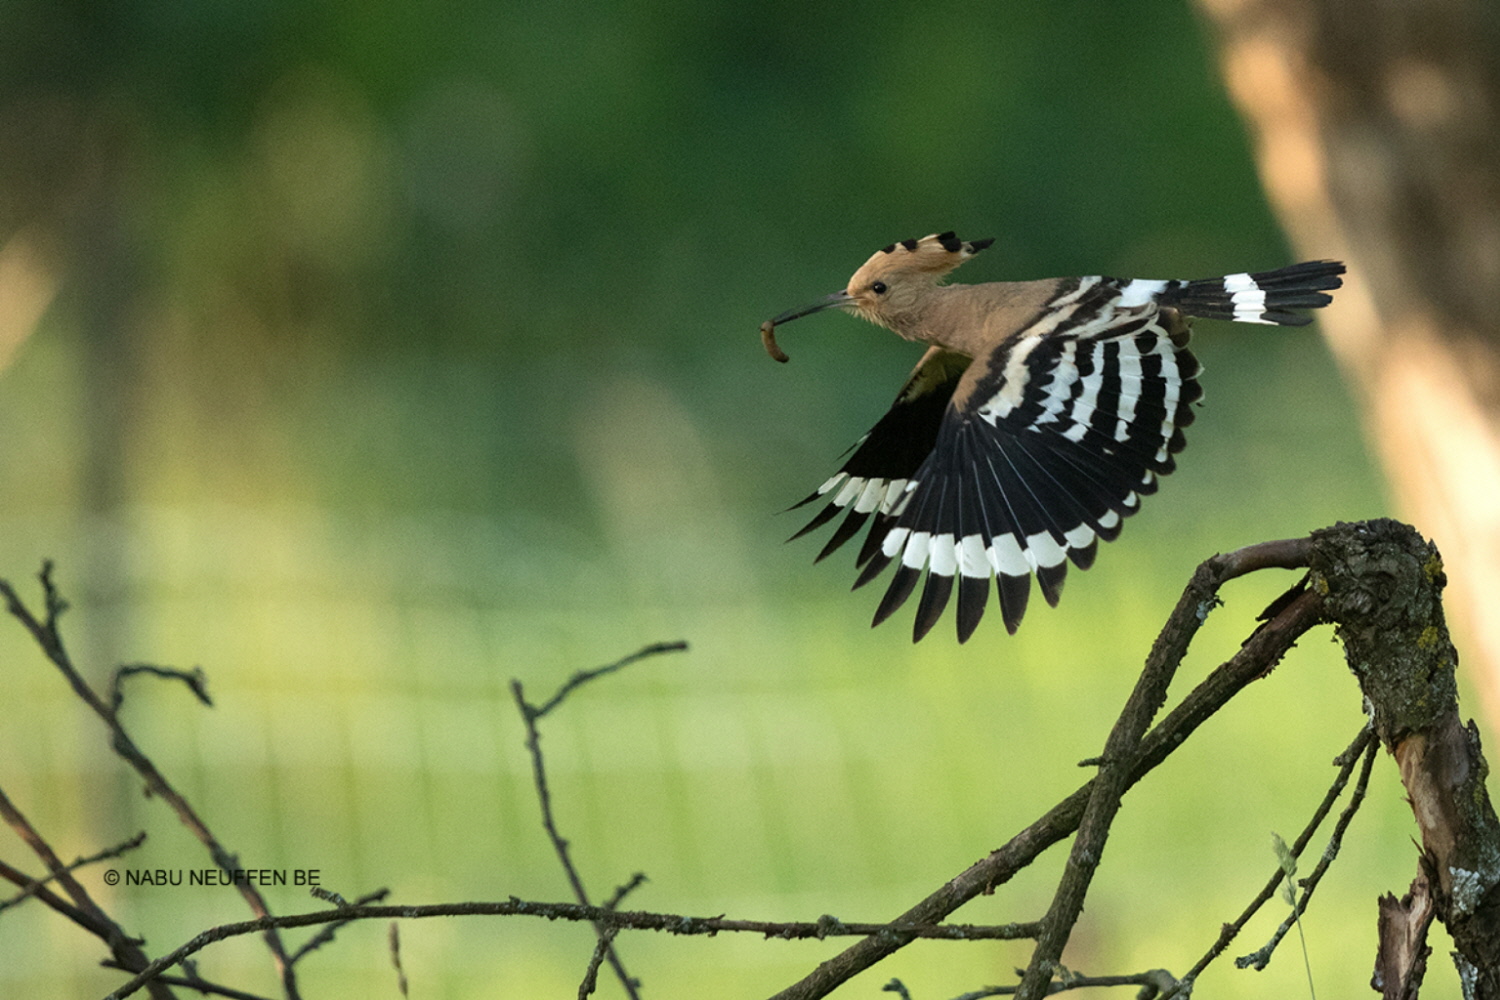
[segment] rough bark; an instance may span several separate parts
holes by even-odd
[[[1428,904],[1420,898],[1429,894],[1431,910],[1453,935],[1454,957],[1468,999],[1500,1000],[1500,825],[1486,791],[1487,768],[1476,727],[1460,720],[1455,679],[1458,660],[1444,618],[1440,597],[1447,578],[1438,550],[1407,525],[1385,520],[1338,526],[1314,534],[1309,585],[1323,597],[1326,616],[1337,624],[1347,661],[1362,689],[1377,736],[1396,761],[1420,831],[1423,868],[1406,904],[1412,910]],[[1420,984],[1423,936],[1386,929],[1397,916],[1389,904],[1381,903],[1381,952],[1376,961],[1377,987],[1390,996],[1415,996],[1386,980],[1389,970]]]

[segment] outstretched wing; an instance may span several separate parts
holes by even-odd
[[[875,616],[878,622],[893,613],[914,590],[924,567],[929,570],[917,608],[914,639],[920,639],[936,622],[958,583],[958,638],[967,640],[984,612],[992,575],[996,580],[1006,629],[1014,633],[1024,615],[1033,574],[1048,604],[1057,604],[1069,561],[1083,570],[1092,565],[1098,541],[1116,538],[1123,518],[1138,510],[1139,496],[1156,491],[1156,477],[1172,472],[1199,390],[1197,361],[1187,347],[1189,329],[1183,316],[1152,301],[1122,307],[1119,282],[1087,277],[1062,290],[1047,307],[1044,318],[997,348],[983,364],[976,364],[957,387],[931,454],[915,476],[909,501],[862,572],[863,583],[894,562],[896,572]]]
[[[1140,495],[1154,492],[1156,477],[1171,472],[1199,391],[1186,322],[1176,310],[1160,308],[1153,297],[1134,306],[1119,306],[1121,282],[1086,277],[1062,283],[1034,320],[962,373],[935,415],[936,391],[908,399],[906,390],[841,471],[816,494],[834,497],[804,532],[830,520],[842,507],[851,510],[819,558],[846,542],[872,514],[875,520],[858,557],[860,587],[894,563],[896,571],[874,617],[877,625],[906,602],[927,570],[913,630],[917,641],[934,626],[958,585],[957,624],[960,642],[969,638],[984,612],[993,576],[1007,630],[1014,632],[1024,615],[1034,574],[1048,603],[1057,603],[1069,560],[1082,569],[1092,564],[1098,540],[1117,537],[1122,519],[1137,510]],[[899,462],[887,461],[880,448],[898,428],[911,447]],[[907,386],[921,385],[924,367],[946,353],[931,349]],[[913,462],[915,449],[925,441],[928,452]]]

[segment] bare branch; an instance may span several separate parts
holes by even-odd
[[[53,563],[45,561],[39,576],[44,598],[45,618],[38,620],[7,581],[0,579],[0,596],[4,597],[9,611],[25,627],[82,701],[104,722],[110,732],[112,749],[144,779],[150,792],[171,806],[181,822],[207,849],[214,863],[231,875],[239,869],[238,861],[217,839],[187,801],[166,779],[151,760],[135,743],[123,726],[114,707],[105,704],[77,670],[65,648],[58,625],[58,619],[67,606],[52,581]],[[275,964],[288,1000],[300,1000],[294,972],[283,944],[274,928],[268,928],[264,939]],[[244,880],[235,880],[236,887],[253,913],[262,917],[269,916],[270,910],[257,887]]]
[[[644,873],[636,872],[628,882],[618,886],[612,895],[604,904],[604,908],[610,910],[616,909],[625,896],[648,880]]]
[[[527,731],[526,747],[532,759],[534,780],[545,829],[567,877],[575,897],[580,904],[589,905],[590,900],[581,878],[571,859],[568,841],[559,833],[552,809],[537,721],[562,703],[569,694],[586,683],[615,672],[643,659],[666,652],[686,650],[687,643],[680,641],[650,645],[614,663],[595,669],[577,672],[549,699],[539,707],[526,702],[521,681],[512,679],[511,690]],[[612,931],[604,925],[596,924],[595,929],[600,945],[600,953],[609,963],[630,998],[638,1000],[637,982],[629,975],[612,944],[617,929]],[[616,893],[616,901],[646,877],[639,873],[630,886]]]
[[[1309,537],[1271,541],[1253,544],[1217,557],[1221,566],[1220,584],[1234,578],[1262,569],[1270,568],[1299,569],[1308,567],[1313,538]]]
[[[541,718],[560,705],[571,692],[584,684],[622,669],[637,662],[663,653],[688,650],[688,645],[684,640],[651,644],[613,663],[597,668],[576,672],[541,706],[526,706],[525,710],[533,720]]]
[[[1119,975],[1089,976],[1063,969],[1058,981],[1052,983],[1048,990],[1049,995],[1077,989],[1120,986],[1138,986],[1142,988],[1136,994],[1137,1000],[1150,1000],[1175,987],[1178,982],[1167,970],[1157,969],[1141,973]],[[993,986],[962,994],[953,1000],[980,1000],[984,998],[1017,994],[1020,986]]]
[[[619,927],[611,927],[598,937],[595,948],[587,965],[578,992],[578,1000],[585,1000],[595,992],[597,984],[597,976],[599,968],[612,946],[612,942],[619,931]]]
[[[1341,814],[1328,843],[1311,875],[1299,882],[1304,888],[1288,917],[1284,919],[1267,944],[1254,953],[1236,959],[1236,967],[1264,970],[1276,947],[1307,907],[1313,893],[1341,848],[1343,836],[1364,798],[1378,747],[1378,741],[1374,740],[1372,731],[1367,728],[1370,738],[1367,746],[1363,751],[1363,765],[1349,803]],[[1293,850],[1292,857],[1299,857],[1306,844],[1300,842]]]
[[[1264,565],[1282,565],[1290,547],[1293,557],[1304,555],[1298,543],[1277,542],[1253,547],[1209,560],[1194,578],[1198,592],[1191,584],[1148,657],[1144,669],[1107,740],[1072,847],[1031,960],[1015,993],[1021,1000],[1035,1000],[1045,995],[1059,967],[1061,953],[1081,912],[1091,879],[1101,860],[1112,822],[1130,785],[1141,742],[1165,695],[1190,642],[1207,617],[1206,602],[1226,580]]]
[[[513,897],[505,902],[474,902],[415,905],[348,906],[323,911],[262,918],[226,924],[205,930],[173,951],[154,960],[134,978],[107,996],[112,1000],[134,994],[157,973],[219,941],[275,928],[284,929],[369,919],[417,919],[460,916],[520,916],[591,923],[621,929],[657,931],[676,935],[715,936],[721,933],[755,933],[769,940],[802,940],[846,936],[864,937],[892,933],[933,940],[1013,940],[1036,936],[1038,924],[971,925],[959,924],[847,923],[829,918],[808,922],[775,922],[618,910],[572,903],[531,902]]]
[[[295,963],[313,951],[332,941],[338,930],[345,926],[349,921],[331,922],[296,950],[289,958],[290,963]],[[357,899],[353,906],[366,905],[383,901],[389,894],[388,888],[381,888]],[[327,899],[347,909],[350,905],[340,897],[336,899]],[[324,898],[338,895],[335,893],[328,893]]]
[[[139,847],[146,839],[147,833],[143,831],[128,840],[91,856],[78,858],[63,868],[67,873],[100,861],[119,857],[126,853]],[[53,873],[42,878],[25,882],[20,893],[8,900],[0,900],[0,911],[18,904],[35,895],[48,882],[58,878],[58,873]],[[11,880],[7,872],[0,870],[0,876]],[[4,793],[0,790],[0,798],[4,798]]]
[[[117,713],[124,700],[123,683],[126,677],[138,674],[148,674],[165,679],[178,680],[185,684],[200,702],[208,707],[213,707],[213,702],[207,691],[207,677],[201,667],[195,666],[190,672],[148,664],[133,664],[120,666],[114,673],[111,685],[111,707]]]
[[[196,974],[188,975],[174,975],[163,973],[155,977],[155,981],[170,986],[179,986],[202,995],[220,996],[234,1000],[270,1000],[264,996],[206,980]],[[122,968],[118,963],[107,960],[100,964],[108,968]],[[183,966],[191,966],[192,962],[185,962]]]
[[[0,877],[17,886],[30,890],[32,895],[41,903],[96,937],[106,940],[110,932],[107,919],[102,921],[59,896],[44,886],[36,885],[36,880],[26,873],[0,860]]]
[[[148,968],[149,960],[140,947],[141,939],[129,937],[119,925],[110,918],[73,876],[71,868],[61,862],[50,845],[5,794],[0,790],[0,816],[37,855],[72,901],[77,912],[87,920],[86,924],[109,948],[115,960],[128,969],[138,971]],[[170,1000],[173,994],[165,984],[155,983],[151,986],[155,1000]],[[40,899],[43,891],[37,887],[35,891]]]
[[[401,995],[404,999],[409,996],[409,984],[401,961],[400,948],[399,922],[394,920],[390,923],[388,935],[389,948],[393,966],[397,974],[397,984]]]
[[[1281,605],[1275,615],[1258,627],[1234,657],[1219,667],[1140,740],[1135,751],[1120,769],[1126,772],[1121,791],[1128,788],[1169,756],[1202,724],[1248,684],[1267,673],[1303,633],[1324,619],[1320,596],[1305,590]],[[949,881],[899,917],[893,926],[937,924],[969,900],[1006,882],[1048,848],[1077,830],[1094,791],[1091,780],[1006,844]],[[1215,556],[1199,566],[1150,653],[1159,676],[1179,664],[1191,640],[1216,603],[1218,586],[1264,559],[1250,554],[1258,546],[1225,556]],[[832,989],[913,941],[916,936],[894,929],[861,941],[822,964],[797,983],[775,995],[774,1000],[806,1000],[826,996]],[[1286,566],[1296,560],[1284,557],[1290,543],[1269,543],[1282,554],[1271,565]]]
[[[1300,857],[1346,786],[1356,764],[1363,758],[1365,765],[1350,801],[1340,820],[1340,833],[1348,825],[1364,796],[1377,744],[1372,730],[1367,726],[1335,760],[1340,770],[1329,790],[1309,821],[1291,847],[1293,857]],[[1273,895],[1285,876],[1279,867],[1258,894],[1235,921],[1224,924],[1217,940],[1184,977],[1176,991],[1168,993],[1165,1000],[1191,989],[1198,977],[1210,963],[1219,957],[1248,922]]]

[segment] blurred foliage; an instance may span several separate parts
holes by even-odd
[[[846,595],[849,566],[808,568],[814,548],[779,544],[798,524],[770,514],[806,493],[885,407],[913,359],[912,345],[837,317],[806,321],[784,340],[792,365],[770,364],[754,333],[761,319],[835,288],[879,245],[947,228],[999,240],[961,280],[1081,273],[1197,277],[1287,262],[1196,23],[1178,2],[836,7],[803,3],[91,4],[14,0],[0,9],[0,241],[57,281],[57,299],[0,380],[0,573],[18,580],[51,555],[76,609],[67,621],[96,675],[126,659],[205,665],[218,707],[206,713],[170,690],[137,684],[126,717],[231,846],[264,866],[315,867],[345,897],[389,884],[400,901],[566,895],[542,838],[505,681],[519,674],[534,693],[652,640],[689,639],[695,651],[600,683],[548,725],[561,819],[597,895],[644,868],[638,907],[780,919],[884,919],[1023,825],[1081,780],[1075,761],[1096,754],[1142,654],[1194,563],[1215,551],[1384,511],[1348,402],[1320,343],[1306,331],[1202,328],[1208,399],[1179,471],[1053,613],[1038,609],[1013,640],[993,621],[960,650],[946,627],[914,649],[902,624],[867,630],[874,594]],[[1266,830],[1295,828],[1360,720],[1358,700],[1331,645],[1257,689],[1160,780],[1134,792],[1068,965],[1091,972],[1186,966],[1267,875]],[[198,867],[202,854],[135,786],[14,630],[0,632],[6,698],[35,707],[0,730],[0,781],[71,858],[151,827],[140,866]],[[405,969],[422,996],[571,996],[590,949],[588,929],[459,921],[402,928]],[[1305,921],[1319,981],[1365,981],[1373,942],[1371,898],[1410,877],[1409,818],[1389,772],[1346,864]],[[827,955],[827,945],[625,937],[623,955],[654,996],[764,995]],[[33,907],[0,922],[0,994],[84,995],[109,989],[91,941]],[[242,913],[237,900],[181,891],[108,891],[87,883],[157,950]],[[927,945],[884,968],[930,999],[1005,978],[1024,949]],[[311,995],[390,989],[380,928],[349,929],[302,973]],[[1245,581],[1206,633],[1203,666],[1226,655],[1285,581]],[[247,939],[204,954],[204,974],[272,992],[260,945]],[[961,914],[970,921],[1027,919],[1045,905],[1046,871]],[[1259,978],[1218,970],[1215,996],[1297,987],[1301,970],[1287,961]],[[283,912],[311,904],[291,891],[271,900]]]

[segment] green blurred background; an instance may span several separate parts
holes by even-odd
[[[770,363],[755,334],[764,318],[833,290],[879,245],[944,229],[999,239],[961,281],[1083,273],[1192,278],[1288,263],[1199,24],[1182,2],[830,6],[802,3],[65,3],[12,0],[0,9],[0,234],[10,266],[11,353],[0,391],[0,575],[25,585],[44,557],[57,559],[73,652],[96,680],[121,661],[205,666],[217,707],[201,709],[178,686],[137,682],[124,715],[141,742],[247,867],[312,868],[347,898],[387,885],[400,903],[569,896],[541,830],[508,679],[541,699],[568,676],[657,640],[688,639],[692,651],[641,663],[580,693],[543,728],[560,820],[596,898],[643,869],[633,908],[766,919],[886,920],[1022,827],[1084,778],[1158,628],[1195,563],[1219,550],[1388,512],[1349,399],[1315,332],[1200,324],[1207,399],[1178,472],[1053,611],[1038,604],[1014,639],[993,619],[960,649],[947,619],[920,648],[909,643],[909,616],[871,632],[875,591],[848,595],[849,556],[810,567],[816,544],[781,545],[801,517],[774,513],[818,485],[891,400],[917,349],[841,316],[804,320],[781,338],[794,363]],[[1189,966],[1274,869],[1269,831],[1295,836],[1363,716],[1337,647],[1318,635],[1130,796],[1066,964],[1096,974]],[[68,859],[151,830],[131,867],[202,868],[206,856],[109,752],[103,732],[14,625],[0,628],[0,783]],[[415,997],[572,997],[591,949],[591,930],[511,918],[406,922],[402,950]],[[1413,824],[1392,766],[1381,760],[1366,810],[1305,923],[1320,996],[1363,996],[1373,960],[1376,894],[1402,890],[1414,873]],[[842,944],[630,935],[618,947],[650,997],[764,996],[799,976]],[[101,947],[34,903],[0,916],[0,996],[102,996],[120,977],[96,966]],[[246,912],[231,889],[108,889],[93,867],[83,881],[154,955]],[[927,1000],[1007,980],[1029,947],[932,943],[913,946],[838,993],[871,997],[894,975]],[[396,996],[382,925],[355,925],[300,967],[305,996]],[[1181,689],[1231,653],[1290,575],[1234,583],[1187,666]],[[1303,964],[1291,946],[1261,975],[1216,965],[1204,996],[1305,995]],[[957,915],[980,923],[1036,918],[1062,855]],[[207,977],[275,995],[263,945],[246,937],[200,955]],[[15,321],[17,286],[50,307],[34,330]],[[280,913],[317,905],[292,888],[267,890]],[[1283,913],[1276,907],[1233,953],[1253,950]],[[36,866],[5,830],[3,857]]]

